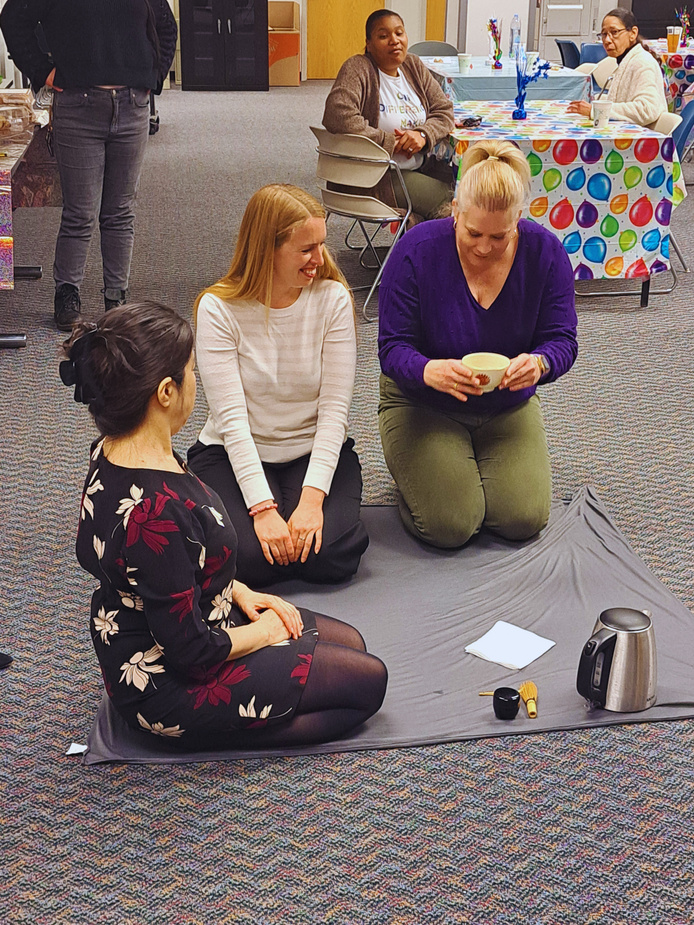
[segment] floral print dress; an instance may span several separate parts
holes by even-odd
[[[307,679],[318,634],[312,612],[301,609],[305,632],[298,640],[289,640],[230,661],[231,641],[222,628],[251,622],[231,601],[236,559],[236,534],[219,497],[188,471],[179,473],[150,469],[131,469],[112,464],[104,457],[101,441],[94,448],[82,500],[76,553],[80,564],[100,581],[91,603],[91,634],[109,698],[131,727],[194,747],[233,747],[235,732],[290,720],[296,709]]]

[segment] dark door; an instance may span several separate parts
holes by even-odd
[[[226,85],[229,89],[268,90],[268,0],[224,0],[225,10],[225,51]]]
[[[675,6],[685,6],[685,4],[678,4],[673,0],[671,4],[658,0],[633,0],[632,9],[640,28],[641,34],[647,38],[655,39],[665,37],[667,25],[678,25],[679,21],[675,14]]]
[[[180,8],[182,89],[226,89],[225,62],[225,47],[226,29],[224,0],[181,0]]]

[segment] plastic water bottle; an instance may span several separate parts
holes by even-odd
[[[517,13],[513,17],[510,28],[510,37],[509,56],[514,57],[516,50],[514,46],[520,42],[521,28],[521,21]]]

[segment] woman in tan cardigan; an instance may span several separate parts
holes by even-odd
[[[328,131],[337,134],[363,134],[385,148],[398,162],[416,213],[425,218],[434,218],[450,212],[453,180],[449,166],[429,156],[437,143],[447,138],[454,127],[453,106],[429,71],[417,56],[407,54],[408,40],[402,17],[390,10],[376,10],[366,21],[366,53],[351,57],[342,66],[326,101],[323,124]],[[397,199],[393,185],[389,182],[378,187],[378,193],[393,205]]]

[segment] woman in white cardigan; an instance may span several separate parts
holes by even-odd
[[[362,483],[360,464],[346,430],[356,368],[356,333],[352,300],[342,275],[325,247],[325,210],[310,194],[288,184],[271,184],[254,193],[245,211],[229,273],[202,293],[196,304],[196,356],[210,412],[197,443],[189,450],[188,461],[193,472],[220,495],[238,534],[237,567],[239,579],[261,586],[292,577],[317,582],[341,582],[352,576],[369,541],[360,517]]]
[[[662,113],[667,112],[663,73],[657,60],[642,44],[636,19],[631,11],[618,8],[609,12],[603,19],[601,37],[607,55],[616,59],[618,63],[606,96],[612,103],[610,119],[632,122],[651,128]],[[591,111],[590,104],[583,101],[573,101],[567,110],[590,117]]]

